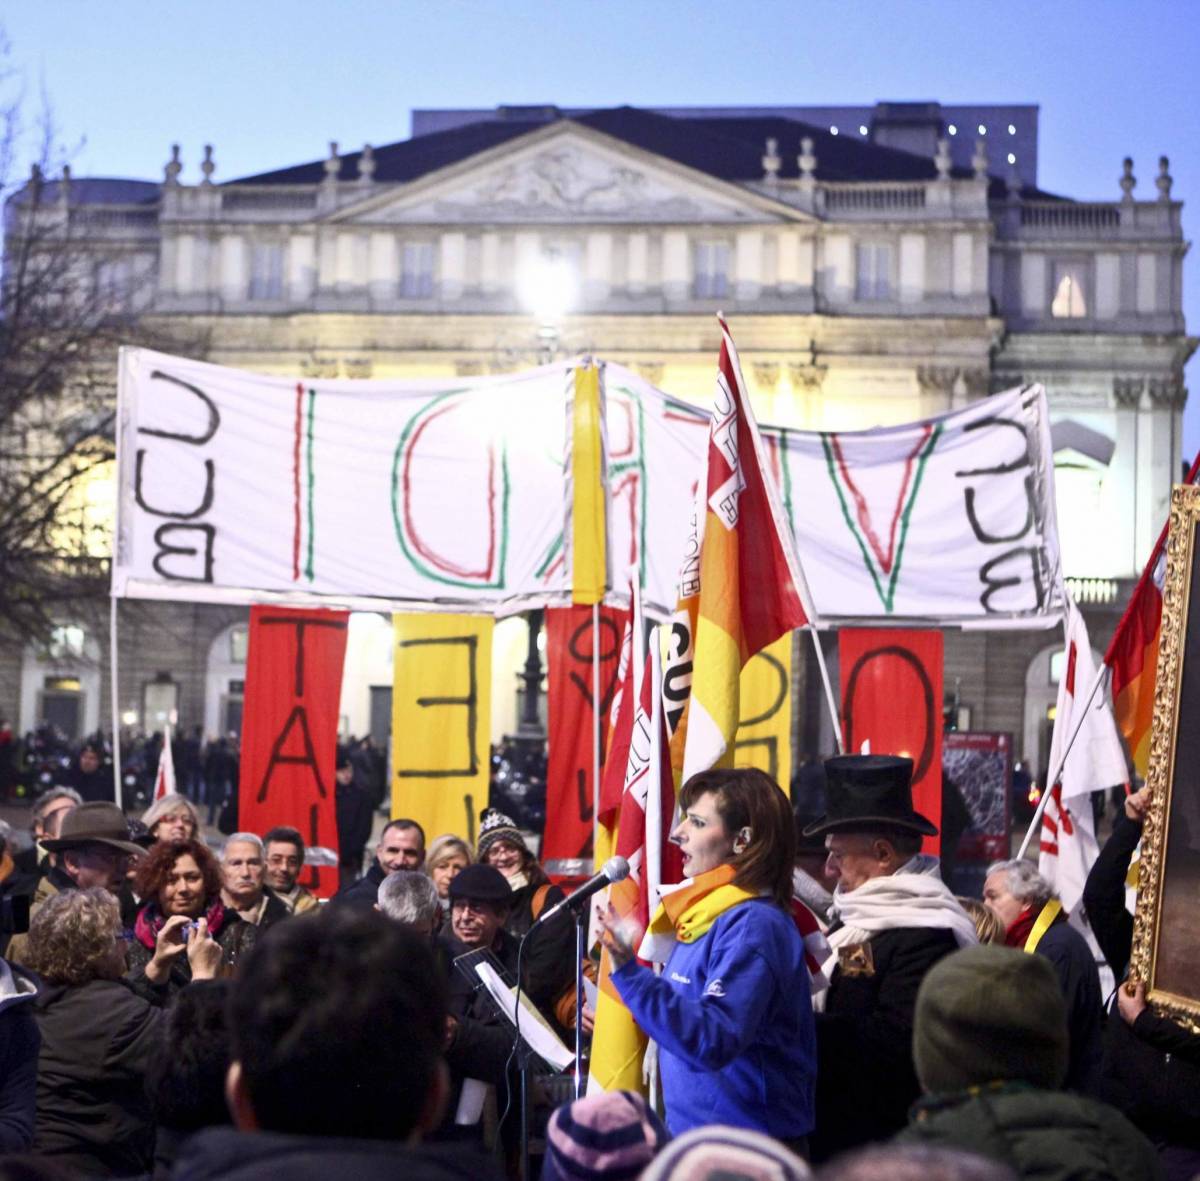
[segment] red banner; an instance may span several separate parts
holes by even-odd
[[[869,741],[870,753],[906,756],[914,761],[913,807],[938,827],[941,823],[941,793],[943,712],[943,639],[940,631],[916,631],[885,629],[844,629],[838,632],[843,734],[847,753],[860,753],[863,743]],[[924,852],[939,855],[939,837],[924,838]]]
[[[238,827],[261,835],[275,825],[290,825],[300,830],[307,844],[337,849],[335,798],[335,766],[339,707],[348,622],[347,612],[255,606],[251,608],[239,781]],[[306,867],[300,883],[324,898],[337,891],[337,866],[319,869]]]
[[[593,609],[582,605],[546,611],[548,667],[548,714],[549,746],[547,780],[547,816],[541,856],[543,861],[592,857],[594,802],[593,765]],[[628,613],[601,606],[598,629],[599,675],[602,758],[607,736],[608,715],[617,686],[617,674],[622,636]]]

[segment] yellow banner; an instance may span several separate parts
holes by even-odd
[[[571,552],[572,602],[589,606],[603,600],[607,581],[604,457],[602,435],[603,409],[598,370],[593,364],[575,369],[572,432],[572,478],[573,494]]]
[[[418,820],[429,838],[451,832],[475,844],[479,814],[488,803],[490,760],[490,701],[493,618],[480,615],[394,614],[394,668],[392,722],[392,816]]]
[[[789,796],[792,770],[791,733],[792,697],[792,636],[789,632],[752,657],[742,670],[740,678],[740,719],[734,743],[734,765],[738,767],[757,767],[769,774]]]

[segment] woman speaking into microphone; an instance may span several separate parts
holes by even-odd
[[[632,937],[611,905],[601,916],[602,939],[614,965],[611,980],[639,1026],[658,1043],[667,1124],[673,1135],[705,1124],[727,1124],[765,1132],[803,1153],[813,1124],[816,1057],[814,1022],[804,947],[790,910],[795,839],[793,813],[787,797],[770,777],[757,769],[715,769],[692,776],[679,794],[682,819],[670,838],[680,847],[687,881],[664,898],[636,955],[666,964],[661,977],[637,962]]]

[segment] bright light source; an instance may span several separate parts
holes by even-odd
[[[830,134],[834,136],[839,135],[838,126],[830,126]]]
[[[1016,155],[1010,152],[1007,156],[1007,162],[1011,165],[1016,164]]]
[[[868,129],[866,125],[860,125],[859,129],[860,135],[865,136],[868,134]]]
[[[978,133],[982,136],[986,135],[987,131],[986,126],[981,123],[978,127]]]
[[[520,303],[542,323],[556,323],[574,307],[577,291],[576,277],[566,258],[546,255],[533,260],[517,274],[516,289]]]
[[[1010,136],[1015,136],[1016,132],[1016,127],[1012,124],[1008,124],[1008,132]]]
[[[134,726],[138,721],[138,714],[136,710],[130,709],[122,712],[121,717],[122,724],[126,726]]]
[[[957,134],[957,126],[951,123],[948,127],[948,131],[949,135],[954,136]]]

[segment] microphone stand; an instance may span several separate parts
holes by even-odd
[[[587,911],[587,906],[573,907],[575,923],[575,974],[576,980],[574,1094],[576,1099],[584,1098],[584,1076],[582,1067],[584,987],[585,930]]]

